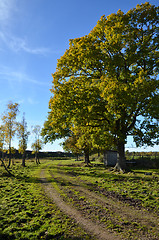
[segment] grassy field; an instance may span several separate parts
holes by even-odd
[[[39,173],[41,168],[45,165],[45,160],[38,168],[34,162],[27,162],[27,167],[23,168],[18,163],[10,170],[16,177],[9,177],[5,172],[1,166],[0,169],[0,239],[10,240],[13,239],[27,240],[38,239],[59,239],[59,237],[65,235],[65,236],[60,239],[73,239],[75,236],[78,239],[91,239],[73,220],[69,218],[60,211],[55,204],[47,199],[44,194],[41,188],[41,184],[39,180]]]
[[[35,162],[27,161],[27,167],[22,168],[18,160],[11,170],[15,177],[9,177],[0,166],[0,239],[57,239],[95,239],[90,236],[72,219],[67,216],[52,202],[47,198],[42,189],[39,175],[42,168],[47,169],[46,177],[67,203],[74,205],[78,210],[82,211],[83,206],[88,202],[85,195],[81,193],[77,186],[77,182],[81,181],[81,187],[89,186],[89,189],[100,195],[120,201],[126,205],[152,213],[156,216],[159,212],[159,170],[155,169],[148,170],[136,169],[129,173],[122,174],[113,172],[104,168],[103,163],[95,162],[89,167],[84,166],[83,162],[77,162],[74,160],[56,160],[52,161],[42,160],[40,166],[36,166]],[[132,225],[129,229],[121,227],[129,224],[120,220],[123,224],[109,222],[105,222],[107,227],[114,231],[122,232],[123,236],[130,235],[130,239],[141,239],[133,231],[143,232],[146,236],[152,235],[154,240],[159,238],[157,230],[158,226],[154,226],[150,229],[138,223],[131,223]],[[98,208],[98,204],[93,201],[92,206]],[[71,187],[76,184],[76,188]],[[103,216],[102,221],[105,221]],[[93,220],[94,216],[92,215]]]

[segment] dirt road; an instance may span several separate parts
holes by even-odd
[[[40,177],[42,183],[43,189],[48,197],[49,198],[54,201],[61,210],[70,217],[74,219],[87,232],[99,240],[116,240],[125,239],[157,240],[156,233],[158,234],[156,227],[159,224],[157,216],[142,209],[137,203],[127,204],[120,199],[114,196],[108,196],[102,189],[101,192],[93,186],[87,182],[85,182],[79,178],[73,176],[73,173],[67,174],[59,169],[59,173],[53,174],[50,169],[49,174],[56,184],[59,190],[55,189],[55,188],[51,182],[49,182],[45,176],[46,169],[42,169]]]

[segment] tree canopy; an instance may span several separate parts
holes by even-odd
[[[50,110],[42,132],[45,137],[51,141],[58,137],[69,136],[72,128],[76,125],[84,129],[89,128],[95,129],[106,135],[105,142],[105,147],[109,146],[110,142],[116,145],[119,153],[119,159],[117,165],[117,169],[125,169],[125,162],[124,147],[128,135],[133,135],[135,140],[138,145],[145,144],[154,144],[158,136],[158,126],[159,106],[158,108],[159,96],[158,94],[159,86],[158,72],[159,68],[158,52],[159,40],[159,7],[146,3],[137,6],[124,14],[121,10],[106,17],[102,16],[92,31],[87,35],[81,38],[71,39],[69,47],[64,54],[58,61],[56,71],[53,75],[53,86],[51,90],[53,95],[50,100],[49,105]],[[94,140],[96,135],[94,134]]]

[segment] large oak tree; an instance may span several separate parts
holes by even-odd
[[[102,16],[92,31],[87,35],[83,37],[70,40],[69,48],[62,57],[58,60],[56,72],[53,75],[53,86],[51,91],[53,95],[50,100],[49,105],[50,111],[44,127],[45,137],[50,140],[67,135],[72,126],[77,125],[84,128],[90,127],[99,129],[108,136],[106,146],[108,145],[109,139],[116,145],[119,153],[119,157],[116,168],[121,169],[125,169],[125,144],[128,135],[133,135],[137,144],[154,144],[158,133],[158,125],[157,120],[159,115],[158,102],[159,98],[158,93],[159,87],[158,72],[159,62],[158,58],[159,34],[159,7],[146,3],[137,6],[129,11],[125,15],[120,9],[116,14],[112,14],[106,17]]]

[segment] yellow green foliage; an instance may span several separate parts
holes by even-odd
[[[159,98],[158,93],[159,88],[158,71],[159,64],[158,59],[158,19],[159,7],[146,3],[140,5],[124,14],[121,10],[107,17],[102,16],[92,31],[87,35],[81,38],[71,39],[69,48],[58,61],[56,71],[53,75],[53,86],[51,90],[52,94],[49,104],[50,111],[48,115],[48,119],[44,125],[43,134],[47,140],[51,141],[57,138],[70,135],[75,125],[81,128],[85,139],[88,128],[91,132],[91,137],[89,137],[94,146],[101,145],[97,140],[96,142],[99,131],[105,141],[105,146],[117,145],[120,156],[121,149],[126,142],[126,138],[130,134],[134,135],[137,144],[153,144],[158,136],[158,124],[155,119],[159,119],[159,109],[154,107]]]

